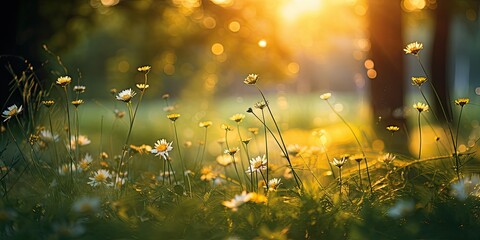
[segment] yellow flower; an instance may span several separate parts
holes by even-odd
[[[210,121],[203,121],[205,122],[201,122],[199,123],[199,127],[203,127],[206,128],[210,127],[213,123]]]
[[[245,117],[245,115],[243,114],[236,114],[234,115],[229,119],[232,120],[238,123],[242,122],[242,121]]]
[[[420,112],[428,112],[429,108],[430,107],[426,104],[418,102],[419,103],[417,103],[412,106]]]
[[[47,107],[51,107],[55,102],[54,100],[45,100],[41,102],[43,103],[42,104]]]
[[[72,103],[75,107],[77,107],[85,102],[81,99],[77,99],[79,100],[73,100]]]
[[[169,114],[168,113],[167,118],[174,122],[175,121],[180,117],[180,114],[176,113],[171,113],[173,114]]]
[[[223,130],[227,131],[231,131],[234,129],[232,127],[226,124],[222,124],[221,127]]]
[[[224,154],[217,156],[216,161],[216,162],[223,167],[227,167],[228,166],[234,162],[234,160],[231,155],[230,155],[226,153]],[[235,161],[237,161],[237,157],[235,157]]]
[[[259,129],[257,128],[251,127],[253,128],[248,128],[247,130],[253,134],[256,135],[259,133]]]
[[[137,68],[138,71],[140,72],[144,72],[148,73],[150,71],[151,67],[152,66],[145,65],[147,66],[142,66]]]
[[[407,54],[418,55],[419,51],[423,49],[423,45],[422,43],[414,42],[409,44],[408,44],[404,50],[406,55]]]
[[[394,125],[389,125],[391,126],[387,126],[386,129],[393,134],[393,133],[398,131],[400,128],[398,126]]]
[[[325,93],[321,95],[320,94],[320,98],[323,100],[327,100],[331,97],[331,93]]]
[[[239,151],[239,148],[238,147],[234,148],[227,149],[223,152],[226,154],[234,155],[235,154]]]
[[[462,107],[467,104],[468,104],[470,100],[468,99],[470,98],[460,98],[455,100],[455,104],[460,106]]]
[[[64,87],[68,85],[71,81],[71,77],[67,76],[62,76],[58,78],[56,82],[56,84],[61,86]]]
[[[147,89],[148,87],[149,89],[149,85],[147,84],[136,84],[136,87],[141,91],[143,91]]]
[[[258,80],[258,78],[259,78],[257,74],[250,74],[245,78],[244,83],[248,85],[255,85]]]
[[[427,78],[425,77],[413,77],[411,78],[412,82],[412,85],[420,86],[427,81]]]

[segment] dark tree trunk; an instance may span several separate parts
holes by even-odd
[[[408,144],[405,144],[406,140],[406,135],[401,131],[397,133],[393,140],[390,133],[386,130],[386,126],[391,125],[397,125],[402,129],[405,125],[405,120],[401,111],[404,105],[404,93],[405,89],[404,66],[403,60],[404,56],[403,50],[404,46],[402,34],[402,17],[401,0],[395,0],[382,1],[378,0],[369,0],[369,30],[371,44],[370,57],[374,62],[377,73],[377,77],[371,80],[370,84],[371,98],[371,105],[373,112],[376,131],[378,137],[384,140],[385,144],[386,150],[398,152],[405,152]]]
[[[450,14],[451,2],[450,0],[439,0],[437,3],[437,7],[435,11],[435,24],[431,62],[431,80],[438,94],[442,105],[435,100],[431,102],[432,108],[441,121],[445,120],[443,111],[440,106],[444,107],[448,120],[451,121],[451,107],[448,89],[447,66],[447,55],[449,40],[448,42],[449,36],[451,16]]]

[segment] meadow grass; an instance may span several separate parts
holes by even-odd
[[[22,102],[4,107],[0,141],[0,193],[2,197],[0,208],[0,235],[2,239],[307,239],[385,239],[452,238],[475,239],[480,223],[478,145],[480,134],[477,99],[459,98],[450,103],[456,117],[452,120],[432,115],[428,105],[439,100],[425,95],[421,87],[428,79],[412,78],[413,84],[419,87],[420,93],[408,100],[419,103],[404,108],[407,125],[395,126],[384,123],[391,136],[382,140],[372,129],[367,106],[346,95],[331,93],[281,97],[263,93],[261,76],[252,73],[243,80],[252,93],[241,100],[225,99],[209,109],[200,109],[193,99],[180,99],[166,94],[153,101],[142,100],[149,92],[148,86],[150,66],[140,66],[137,71],[144,76],[144,81],[122,90],[104,90],[111,100],[82,99],[89,86],[83,86],[80,78],[73,80],[58,58],[64,74],[57,73],[55,80],[50,83],[38,80],[30,67],[19,73],[13,73],[12,90],[22,93]],[[386,148],[385,142],[400,141],[411,151],[403,152]],[[416,43],[405,48],[405,53],[419,58],[423,45]]]

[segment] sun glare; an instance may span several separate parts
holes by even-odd
[[[318,11],[322,6],[322,0],[289,0],[285,2],[285,3],[280,9],[281,16],[288,22],[290,22],[294,21],[300,17],[305,14],[312,13]]]

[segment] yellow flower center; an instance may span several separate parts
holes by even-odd
[[[260,161],[256,161],[254,164],[254,168],[258,169],[259,168],[262,166],[262,162]]]
[[[96,175],[95,178],[96,181],[99,182],[105,181],[107,177],[102,173],[100,173]]]
[[[124,94],[126,95],[121,96],[122,99],[126,101],[127,101],[131,98],[130,97],[128,94]]]
[[[157,146],[156,149],[156,150],[160,152],[164,152],[167,148],[167,145],[165,144],[161,144]]]
[[[17,108],[13,108],[15,109],[10,110],[8,114],[8,115],[12,116],[16,114],[17,112]]]

